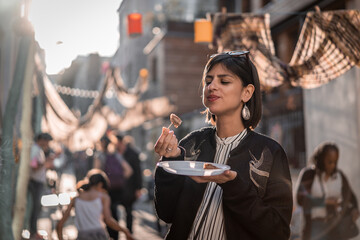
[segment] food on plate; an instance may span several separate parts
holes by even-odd
[[[203,168],[206,169],[219,169],[219,168],[209,163],[204,163]]]

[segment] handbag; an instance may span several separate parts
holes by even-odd
[[[352,219],[351,213],[351,209],[346,206],[344,207],[346,208],[339,212],[333,211],[334,215],[328,217],[331,222],[332,223],[328,225],[330,226],[334,226],[332,230],[331,228],[330,235],[334,236],[338,236],[337,237],[333,239],[347,239],[356,237],[359,233],[359,229],[355,222]],[[323,183],[321,177],[322,176],[319,176],[320,184],[323,195],[325,198],[325,193]]]
[[[359,234],[359,230],[357,225],[356,224],[352,219],[352,217],[350,213],[350,211],[346,211],[340,219],[334,229],[334,235],[335,233],[338,237],[338,239],[347,239],[352,238],[358,235]]]

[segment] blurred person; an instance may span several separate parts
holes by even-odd
[[[59,181],[58,175],[55,169],[55,160],[58,155],[51,147],[48,147],[47,150],[44,151],[45,157],[47,161],[52,163],[50,167],[46,169],[46,188],[49,193],[56,193],[57,186],[58,184],[58,179]]]
[[[87,178],[85,178],[81,180],[76,183],[76,189],[78,194],[80,194],[83,190],[84,192],[84,188],[87,186],[88,186],[89,183]],[[94,170],[90,170],[89,173],[92,171]]]
[[[98,169],[91,169],[87,175],[87,180],[82,180],[77,183],[78,196],[72,199],[62,218],[58,223],[56,227],[57,233],[59,240],[63,240],[62,230],[65,222],[69,218],[72,208],[75,208],[75,224],[78,230],[78,240],[103,240],[110,239],[104,227],[104,223],[115,231],[122,232],[126,235],[126,240],[134,240],[128,229],[121,227],[116,220],[112,218],[110,210],[110,198],[107,192],[109,185],[109,181],[105,173]]]
[[[325,142],[316,147],[310,161],[312,165],[303,169],[300,173],[297,185],[297,202],[303,209],[305,223],[302,233],[302,240],[316,239],[323,240],[343,240],[348,238],[339,235],[334,227],[339,224],[337,216],[337,211],[349,212],[354,223],[359,216],[358,204],[355,196],[344,173],[337,168],[339,156],[339,148],[335,143]]]
[[[126,221],[127,227],[132,234],[133,230],[132,228],[133,222],[133,217],[132,213],[133,207],[134,202],[141,196],[142,180],[142,175],[139,156],[139,153],[132,144],[133,144],[133,139],[129,136],[125,136],[120,133],[116,133],[115,135],[117,139],[117,143],[116,148],[119,154],[122,154],[126,162],[128,162],[133,171],[133,173],[126,181],[123,191],[123,196],[121,202],[125,209],[126,213]]]
[[[100,139],[100,148],[102,148],[94,153],[94,157],[93,168],[101,169],[103,170],[105,166],[106,156],[106,155],[108,151],[108,147],[111,142],[109,138],[105,135]]]
[[[161,157],[160,161],[169,161],[181,159],[195,161],[203,161],[229,165],[231,169],[214,176],[190,176],[178,175],[166,172],[163,168],[157,166],[155,174],[155,205],[158,216],[167,223],[171,224],[166,239],[212,239],[245,240],[264,239],[288,240],[290,235],[290,223],[292,211],[292,186],[287,156],[281,146],[275,140],[254,131],[261,118],[262,107],[260,85],[256,68],[249,58],[248,52],[232,52],[217,53],[211,56],[206,65],[203,74],[202,83],[203,89],[202,100],[206,109],[207,119],[213,126],[194,131],[189,134],[179,142],[173,132],[164,127],[155,145],[155,150]]]
[[[122,203],[124,186],[125,186],[125,182],[133,173],[131,166],[125,161],[122,155],[118,152],[109,152],[109,145],[111,141],[105,134],[100,140],[102,148],[101,152],[96,154],[94,160],[94,167],[103,170],[107,175],[109,179],[110,183],[109,190],[109,194],[111,201],[111,213],[113,218],[117,221],[119,220],[118,206]],[[118,231],[114,231],[111,227],[107,227],[109,234],[112,239],[118,239]]]
[[[31,147],[30,158],[30,177],[28,187],[28,191],[32,199],[32,202],[30,218],[30,239],[43,239],[37,232],[37,221],[41,212],[41,198],[44,190],[44,186],[46,186],[47,182],[46,174],[46,170],[52,168],[53,164],[54,157],[51,153],[46,158],[45,153],[50,151],[49,142],[53,139],[51,135],[47,133],[40,133],[36,135],[35,140]]]
[[[80,151],[76,151],[73,155],[73,163],[76,179],[76,181],[78,181],[84,178],[87,172],[92,168],[93,164],[91,157],[87,155],[86,150],[82,150]]]

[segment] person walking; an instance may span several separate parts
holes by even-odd
[[[30,197],[31,195],[32,202],[30,218],[30,239],[43,239],[37,232],[37,221],[41,212],[41,199],[46,183],[46,170],[53,167],[53,161],[54,157],[50,156],[46,158],[45,154],[49,149],[49,142],[53,139],[51,135],[47,133],[40,133],[36,135],[35,140],[31,147],[30,158],[30,177],[28,185],[28,190]]]
[[[110,182],[108,191],[111,201],[111,205],[110,205],[112,217],[117,221],[118,221],[120,217],[118,211],[118,206],[122,203],[124,187],[127,179],[134,173],[130,165],[125,161],[123,155],[116,151],[114,152],[109,152],[109,145],[111,142],[109,138],[106,135],[101,138],[102,152],[96,154],[94,161],[94,166],[104,171],[108,177]],[[107,228],[109,234],[112,239],[117,240],[118,238],[118,231],[114,231],[109,225]]]
[[[64,224],[69,217],[72,208],[75,208],[75,224],[78,230],[78,240],[105,240],[110,239],[103,225],[103,222],[115,231],[124,233],[127,240],[134,240],[128,229],[121,227],[115,219],[111,217],[110,204],[110,198],[107,192],[109,185],[109,181],[105,173],[97,168],[89,171],[87,175],[88,183],[82,182],[82,186],[78,186],[79,195],[73,199],[71,201],[62,218],[58,223],[56,227],[57,233],[59,240],[63,240],[63,236],[62,232]]]
[[[124,207],[126,212],[126,224],[131,233],[133,232],[133,217],[132,213],[133,207],[134,202],[141,196],[142,180],[142,176],[139,156],[139,152],[135,148],[133,145],[133,141],[131,141],[131,136],[125,136],[120,133],[116,133],[117,141],[117,146],[116,146],[118,153],[122,154],[124,158],[129,164],[133,170],[133,174],[127,179],[123,191],[123,195],[121,203]]]
[[[95,151],[94,155],[93,168],[104,170],[105,166],[106,158],[106,156],[108,152],[108,147],[111,142],[109,138],[105,135],[101,137],[100,142],[100,150]]]
[[[315,239],[320,240],[343,240],[350,239],[339,232],[336,226],[347,227],[341,225],[349,225],[340,223],[340,217],[349,214],[354,223],[359,216],[359,213],[357,200],[344,173],[337,168],[339,156],[339,148],[335,143],[329,142],[324,142],[316,148],[310,160],[311,166],[303,168],[299,176],[297,186],[297,202],[303,209],[305,223],[302,234],[302,239],[305,240]],[[351,231],[345,231],[348,233]]]
[[[202,82],[203,88],[202,100],[206,109],[207,119],[213,126],[193,131],[179,142],[173,132],[164,127],[155,145],[155,152],[162,156],[160,161],[170,161],[179,159],[224,164],[230,165],[231,169],[215,176],[184,176],[166,172],[163,168],[157,166],[155,174],[155,205],[158,216],[167,223],[171,224],[165,239],[210,239],[247,240],[266,239],[287,240],[291,234],[289,226],[292,212],[292,186],[287,156],[283,149],[277,142],[270,138],[254,131],[261,118],[262,108],[260,86],[257,70],[250,59],[248,51],[232,52],[217,53],[209,58],[204,70]]]

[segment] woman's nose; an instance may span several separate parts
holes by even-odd
[[[209,83],[209,85],[207,86],[209,90],[213,90],[217,89],[217,85],[215,81],[211,81],[213,82]]]

